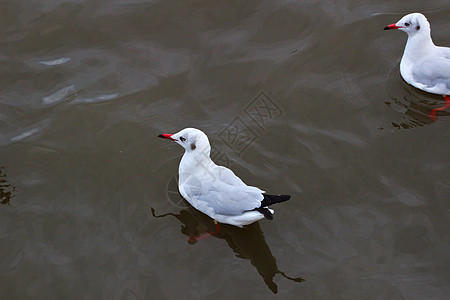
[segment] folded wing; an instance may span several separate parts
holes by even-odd
[[[415,64],[412,70],[413,79],[418,83],[422,85],[422,87],[419,87],[434,93],[438,93],[444,95],[448,95],[450,92],[450,58],[446,58],[443,56],[437,59],[425,58]]]
[[[244,212],[250,210],[260,207],[264,191],[252,186],[248,186],[230,170],[224,167],[218,166],[205,175],[190,176],[183,185],[184,193],[192,205],[203,212],[207,214],[213,213],[227,215],[240,215]]]

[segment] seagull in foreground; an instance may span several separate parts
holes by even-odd
[[[229,224],[240,227],[247,225],[264,218],[272,220],[274,211],[268,208],[269,205],[286,201],[290,199],[290,195],[268,195],[262,190],[256,187],[247,185],[229,169],[225,167],[216,165],[210,158],[211,147],[207,135],[200,130],[193,128],[186,128],[174,134],[162,134],[157,137],[168,139],[174,141],[186,150],[179,165],[179,182],[178,186],[181,194],[193,207],[219,222]]]
[[[431,38],[430,30],[430,25],[425,16],[419,13],[413,13],[405,16],[396,23],[386,26],[383,30],[398,29],[407,33],[408,38],[402,59],[400,65],[400,72],[402,77],[408,84],[427,92],[442,95],[447,103],[444,107],[433,109],[430,114],[432,120],[436,120],[437,111],[450,107],[450,48],[435,46]]]

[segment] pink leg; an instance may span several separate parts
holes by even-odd
[[[220,226],[217,221],[214,220],[215,228],[216,230],[213,232],[208,232],[204,234],[193,237],[189,237],[188,240],[189,243],[193,244],[200,240],[202,240],[208,238],[208,237],[221,232],[221,230]]]
[[[436,121],[437,116],[437,112],[438,110],[442,110],[448,107],[450,107],[450,96],[444,96],[445,102],[445,106],[439,108],[433,109],[430,113],[430,118],[433,122]]]

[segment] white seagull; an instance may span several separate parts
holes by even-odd
[[[240,227],[247,225],[264,218],[272,220],[274,211],[267,208],[270,205],[286,201],[290,199],[290,195],[268,195],[262,190],[256,187],[247,185],[229,169],[225,167],[216,165],[210,158],[210,152],[211,148],[208,138],[204,132],[194,128],[186,128],[174,134],[162,134],[157,137],[168,139],[176,142],[184,148],[185,152],[179,165],[179,182],[178,186],[181,194],[193,207],[221,223],[229,224]]]
[[[402,59],[400,65],[400,74],[407,83],[427,92],[441,95],[445,98],[446,106],[432,110],[430,117],[434,120],[438,111],[450,106],[450,48],[437,46],[432,42],[430,25],[425,15],[418,13],[413,13],[405,16],[396,23],[386,26],[383,30],[398,29],[407,33],[408,38]]]

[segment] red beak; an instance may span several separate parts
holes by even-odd
[[[384,30],[397,29],[402,28],[401,26],[397,26],[395,22],[394,24],[391,24],[385,27]]]
[[[174,141],[175,141],[177,140],[170,137],[174,134],[161,134],[159,135],[158,136],[158,137],[168,139]]]

